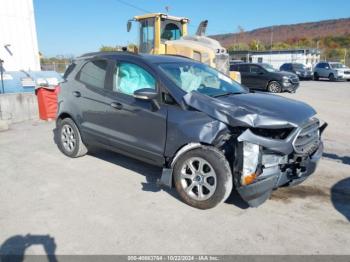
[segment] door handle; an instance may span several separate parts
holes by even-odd
[[[75,97],[81,97],[81,93],[78,91],[74,91],[72,92]]]
[[[123,108],[123,105],[121,103],[115,102],[113,102],[109,105],[115,109],[120,110],[124,109]]]

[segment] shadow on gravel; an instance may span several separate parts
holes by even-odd
[[[146,183],[141,183],[143,191],[152,192],[158,192],[163,190],[175,198],[181,201],[175,189],[174,188],[170,189],[166,187],[159,187],[157,184],[157,179],[161,177],[162,170],[161,168],[153,166],[135,159],[127,157],[117,153],[103,149],[94,147],[89,149],[88,154],[95,157],[133,171],[141,175],[145,176]],[[247,209],[249,206],[240,196],[237,191],[233,188],[232,192],[228,199],[227,199],[225,203],[234,205],[239,208],[243,209]],[[53,130],[53,139],[56,145],[58,144],[58,135],[57,130],[55,127]]]
[[[146,182],[142,183],[142,190],[149,192],[158,192],[163,190],[175,198],[181,201],[175,189],[174,188],[160,187],[157,184],[157,180],[161,175],[162,169],[131,158],[122,155],[114,152],[102,149],[96,148],[89,148],[89,152],[88,154],[95,157],[133,171],[141,175],[145,176]],[[241,198],[237,192],[233,189],[232,193],[225,203],[234,205],[242,209],[245,209],[249,207]]]
[[[58,262],[55,254],[56,246],[55,239],[49,235],[34,235],[28,234],[24,236],[20,235],[16,235],[9,238],[2,243],[0,247],[0,262],[20,262],[25,260],[25,253],[26,249],[32,246],[36,245],[40,245],[44,248],[47,257],[47,261],[52,262]]]
[[[350,165],[350,157],[348,156],[338,156],[337,154],[329,153],[323,153],[323,157],[338,161],[344,164],[349,165]]]
[[[89,148],[89,155],[93,156],[102,160],[107,161],[114,164],[133,171],[141,175],[145,176],[146,182],[142,183],[142,190],[149,192],[158,192],[162,190],[162,189],[174,197],[178,199],[175,189],[162,188],[157,185],[157,180],[160,176],[162,171],[160,167],[153,166],[135,159],[127,157],[117,153],[110,151],[98,148]]]
[[[331,200],[335,209],[343,215],[350,221],[350,178],[346,178],[336,183],[331,189]]]

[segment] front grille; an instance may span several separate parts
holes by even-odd
[[[312,118],[308,123],[301,128],[298,134],[293,143],[293,145],[294,149],[297,154],[310,154],[314,152],[318,147],[320,142],[319,130],[319,126],[320,124],[318,119],[316,118]]]

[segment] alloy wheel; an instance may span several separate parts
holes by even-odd
[[[213,168],[208,161],[200,157],[193,157],[185,161],[181,169],[181,175],[180,173],[181,181],[181,185],[186,194],[191,198],[198,201],[203,201],[209,199],[215,192],[217,185],[217,177],[215,172]]]

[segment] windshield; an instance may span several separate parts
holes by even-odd
[[[227,76],[208,66],[204,64],[195,63],[187,62],[182,63],[175,63],[159,64],[159,66],[164,73],[181,89],[188,93],[195,91],[213,97],[228,95],[233,94],[244,93],[248,92],[244,88]]]
[[[293,68],[297,70],[306,69],[306,66],[302,64],[293,64]]]
[[[342,68],[346,68],[346,66],[340,63],[333,63],[335,64],[330,64],[332,68],[337,69]]]
[[[260,64],[263,68],[269,72],[276,72],[279,71],[274,68],[269,64],[261,63],[263,64]]]

